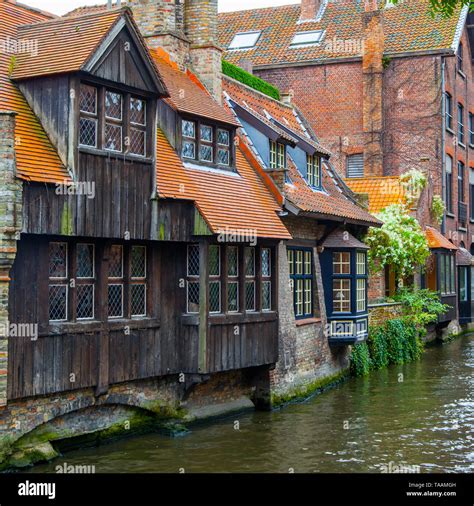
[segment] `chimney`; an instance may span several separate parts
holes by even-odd
[[[291,105],[293,96],[293,92],[291,91],[287,91],[289,92],[281,92],[280,95],[280,99],[282,103],[289,105]]]
[[[184,34],[183,5],[184,0],[128,0],[127,5],[132,9],[135,20],[141,32],[150,47],[155,48],[161,47],[170,54],[171,59],[176,62],[183,71],[186,67],[189,59],[189,43]]]
[[[362,55],[363,87],[363,128],[365,141],[364,146],[364,172],[366,176],[383,176],[383,148],[382,144],[383,124],[383,65],[384,43],[383,12],[378,8],[377,0],[365,0],[365,11],[362,15],[363,19],[363,38],[364,36]]]
[[[319,11],[322,1],[323,0],[301,0],[301,9],[299,22],[306,22],[315,20]]]
[[[243,58],[239,60],[238,65],[241,68],[249,73],[253,74],[253,64],[251,60],[247,58]]]
[[[222,103],[222,79],[221,75],[222,65],[222,49],[218,44],[218,27],[217,0],[186,0],[184,9],[185,31],[186,36],[190,43],[190,48],[189,53],[191,67],[217,102]]]

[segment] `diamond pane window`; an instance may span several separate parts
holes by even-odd
[[[230,162],[230,157],[229,150],[227,150],[219,148],[217,152],[217,160],[218,164],[228,166]]]
[[[97,120],[89,118],[80,118],[79,133],[79,143],[84,146],[97,147]]]
[[[199,246],[194,244],[188,246],[187,271],[187,275],[195,277],[199,276]]]
[[[122,95],[111,91],[107,90],[105,94],[105,109],[106,117],[111,119],[120,120],[122,119]]]
[[[195,159],[196,154],[195,151],[195,143],[190,141],[184,141],[182,147],[182,155],[184,158]]]
[[[187,313],[199,313],[199,282],[195,281],[187,281]]]
[[[217,141],[219,145],[228,146],[230,146],[230,133],[228,130],[218,129],[218,137]]]
[[[106,123],[105,128],[105,149],[112,151],[121,152],[122,150],[122,126],[109,123]]]
[[[195,124],[193,121],[183,120],[182,123],[182,133],[183,137],[195,138],[196,134],[195,133]]]
[[[123,247],[120,245],[112,245],[110,250],[109,269],[109,278],[123,278]]]
[[[228,269],[227,275],[230,277],[237,277],[238,275],[238,248],[234,246],[232,246],[227,248],[227,271]]]
[[[209,284],[209,312],[214,313],[218,313],[221,311],[220,298],[220,288],[221,286],[220,281],[211,281]]]
[[[62,321],[67,320],[67,285],[49,285],[49,321]]]
[[[143,282],[142,284],[131,284],[131,316],[146,316],[146,286]]]
[[[145,126],[146,122],[146,102],[142,99],[131,97],[130,102],[130,121],[135,124]]]
[[[200,159],[201,161],[212,162],[213,159],[212,146],[204,144],[200,144]]]
[[[77,273],[77,278],[94,278],[94,244],[77,244],[76,251]]]
[[[271,310],[271,282],[269,281],[263,281],[262,284],[262,310],[267,311]]]
[[[255,311],[255,281],[246,281],[245,284],[245,295],[246,311]]]
[[[207,142],[211,143],[213,140],[213,131],[211,126],[205,125],[201,125],[200,130],[200,135],[201,141]]]
[[[80,111],[85,113],[96,114],[97,110],[97,90],[95,87],[83,84],[80,84]]]
[[[123,284],[108,284],[108,314],[109,318],[119,318],[123,317]]]
[[[90,284],[78,284],[77,287],[77,304],[76,311],[77,319],[90,319],[94,318],[94,285]]]
[[[146,246],[132,246],[131,251],[131,277],[136,279],[139,278],[146,278]]]
[[[246,247],[245,250],[245,272],[246,276],[251,277],[255,276],[255,248],[251,247]]]
[[[267,277],[271,275],[270,254],[270,249],[268,248],[263,248],[261,252],[261,262],[262,276],[266,276]]]
[[[59,243],[53,242],[49,244],[49,277],[56,279],[63,279],[67,278],[67,251],[68,253],[67,243]]]
[[[228,310],[230,312],[237,312],[239,308],[239,303],[238,305],[239,300],[238,293],[238,282],[234,281],[235,282],[228,282],[227,287]]]
[[[132,128],[130,130],[130,144],[129,149],[130,153],[142,156],[146,156],[146,131]]]
[[[209,248],[209,276],[220,276],[220,247],[212,244]]]

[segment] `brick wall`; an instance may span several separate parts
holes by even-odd
[[[7,401],[8,351],[9,318],[8,312],[9,284],[10,280],[9,276],[16,254],[16,240],[21,228],[22,196],[22,183],[15,177],[16,169],[14,148],[15,140],[15,114],[10,112],[0,112],[0,406],[4,406]]]

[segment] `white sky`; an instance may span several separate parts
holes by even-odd
[[[19,2],[56,14],[61,15],[74,9],[79,6],[105,4],[107,0],[22,0],[18,0]],[[237,0],[219,0],[219,11],[224,12],[262,7],[284,5],[294,3],[299,3],[300,0]]]

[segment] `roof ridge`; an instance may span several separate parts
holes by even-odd
[[[255,11],[259,11],[270,10],[286,8],[292,7],[293,8],[299,8],[301,7],[299,2],[295,2],[295,3],[273,6],[263,7],[254,8],[250,9],[242,9],[234,11],[219,12],[219,15],[233,14],[237,13]]]
[[[130,7],[126,6],[121,6],[123,7],[109,9],[102,11],[90,13],[85,14],[80,16],[62,17],[57,17],[37,23],[23,24],[18,26],[18,28],[23,28],[36,27],[39,25],[43,26],[47,24],[47,25],[64,23],[73,23],[86,18],[91,17],[100,17],[104,16],[108,14],[131,11]]]
[[[59,16],[44,10],[36,8],[20,2],[17,2],[13,3],[8,0],[0,0],[0,3],[4,3],[14,7],[18,7],[36,14],[40,14],[54,19],[58,18]]]
[[[285,107],[291,110],[295,110],[293,106],[289,104],[287,104],[268,95],[260,91],[255,89],[244,83],[236,79],[231,77],[224,74],[222,74],[223,79],[226,79],[239,85],[244,87],[250,91],[266,99],[268,99],[279,104],[280,105]]]

